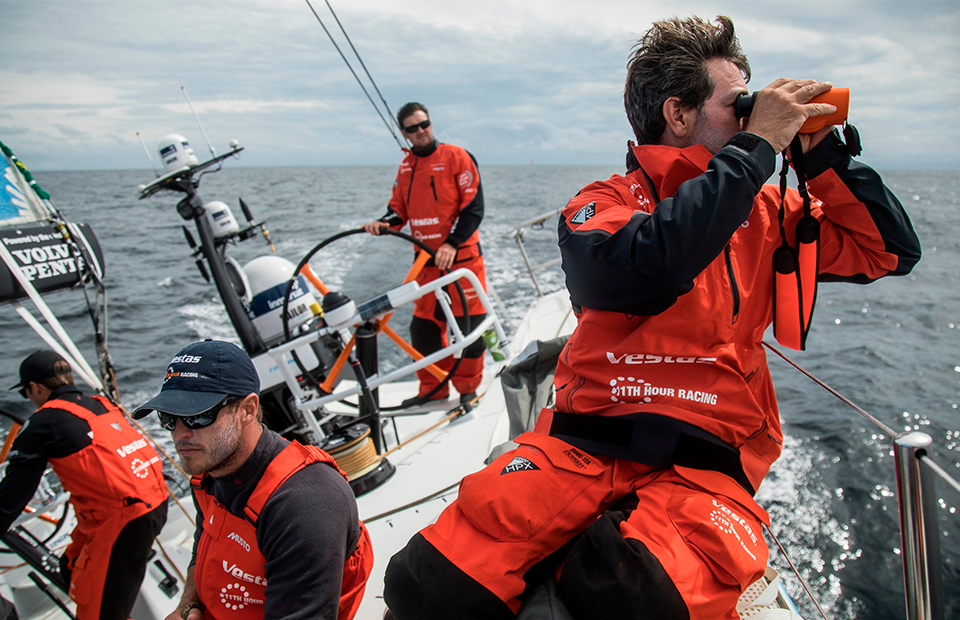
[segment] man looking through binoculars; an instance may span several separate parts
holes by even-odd
[[[624,105],[639,144],[628,147],[626,174],[590,184],[568,203],[560,216],[559,240],[567,286],[579,323],[559,357],[554,409],[543,409],[534,430],[515,439],[520,446],[462,481],[457,501],[394,556],[386,573],[385,599],[397,620],[445,617],[511,619],[518,613],[521,595],[536,575],[559,573],[558,591],[576,618],[737,619],[737,598],[764,573],[768,552],[760,527],[769,518],[752,497],[782,449],[783,433],[762,339],[775,314],[775,254],[782,245],[794,243],[793,232],[808,208],[820,227],[818,278],[861,283],[909,272],[920,257],[919,243],[905,211],[874,170],[853,161],[848,148],[831,128],[800,136],[806,181],[815,200],[806,205],[798,191],[783,192],[783,227],[779,225],[781,190],[763,183],[773,173],[777,154],[787,148],[808,118],[833,113],[834,105],[809,101],[832,86],[810,79],[778,79],[759,92],[750,118],[739,118],[734,107],[751,74],[729,18],[720,16],[714,25],[697,17],[659,21],[643,36],[628,66]]]

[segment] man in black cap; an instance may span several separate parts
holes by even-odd
[[[20,366],[20,382],[13,388],[39,408],[23,426],[12,446],[4,479],[0,483],[0,532],[6,532],[34,495],[49,461],[70,497],[79,522],[71,535],[72,541],[61,559],[60,571],[77,606],[76,616],[81,620],[126,620],[135,603],[154,539],[166,522],[167,492],[158,455],[110,400],[99,396],[87,397],[75,386],[70,366],[58,353],[42,350],[27,357]]]
[[[133,412],[136,419],[156,410],[162,427],[170,431],[185,471],[193,475],[194,498],[198,513],[193,558],[180,604],[167,620],[229,618],[257,619],[334,618],[349,620],[357,611],[374,560],[366,529],[359,520],[355,499],[344,476],[331,457],[317,447],[287,441],[263,426],[259,400],[260,381],[256,370],[248,355],[231,343],[207,340],[186,346],[169,363],[160,394]]]

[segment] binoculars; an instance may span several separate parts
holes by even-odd
[[[837,110],[833,114],[811,117],[803,124],[798,133],[807,134],[814,133],[826,126],[843,124],[847,120],[849,104],[849,88],[835,87],[829,91],[811,99],[808,103],[828,103],[836,106]],[[738,118],[743,118],[751,115],[756,99],[757,93],[740,94],[735,103],[735,113]]]

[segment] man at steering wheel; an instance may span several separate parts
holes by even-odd
[[[418,273],[417,282],[423,285],[437,278],[443,271],[464,268],[474,272],[485,289],[485,270],[478,230],[484,211],[482,187],[476,161],[470,153],[458,146],[440,143],[434,137],[427,109],[421,103],[411,102],[404,105],[397,114],[398,123],[412,146],[401,163],[386,214],[379,219],[362,226],[366,232],[377,236],[385,228],[398,230],[409,223],[412,236],[435,251],[435,257]],[[426,295],[416,302],[410,329],[413,348],[425,355],[447,346],[446,319],[433,295]],[[479,339],[463,351],[461,360],[451,380],[463,405],[473,401],[482,378],[484,342]],[[458,295],[451,295],[452,310],[462,330],[466,324],[476,325],[486,317],[483,308],[473,287],[464,282],[462,286],[466,301],[465,309]],[[417,374],[420,384],[417,398],[404,401],[401,406],[411,406],[425,400],[447,399],[450,388],[427,370],[419,370]],[[453,368],[453,358],[446,358],[436,365],[445,372]]]

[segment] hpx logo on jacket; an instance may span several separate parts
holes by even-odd
[[[515,456],[502,470],[500,475],[521,471],[529,471],[540,470],[539,467],[529,460],[523,457]]]
[[[580,208],[570,221],[572,224],[582,224],[595,215],[595,209],[596,203],[592,202]]]

